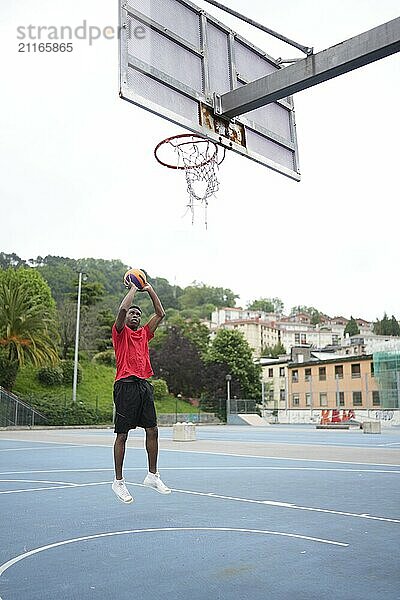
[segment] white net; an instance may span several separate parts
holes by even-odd
[[[204,220],[206,228],[207,226],[207,214],[208,200],[211,196],[215,195],[219,188],[219,183],[217,174],[220,162],[218,154],[218,146],[213,142],[198,136],[184,136],[170,139],[168,143],[172,146],[176,154],[177,162],[177,167],[184,170],[189,198],[187,209],[191,211],[193,225],[195,217],[195,208],[201,206],[204,211]]]

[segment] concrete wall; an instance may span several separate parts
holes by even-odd
[[[291,409],[285,410],[278,410],[278,417],[273,417],[271,410],[263,411],[263,416],[268,422],[287,423],[312,423],[319,424],[322,419],[333,419],[337,422],[344,421],[348,417],[349,411],[345,409],[345,415],[343,409],[340,409],[338,416],[334,416],[332,409],[323,410],[315,409],[311,410],[307,409]],[[380,421],[382,427],[400,426],[400,409],[351,409],[354,415],[350,418],[358,422],[371,421]]]

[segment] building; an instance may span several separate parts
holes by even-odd
[[[277,316],[275,313],[267,313],[263,311],[238,308],[221,307],[213,311],[211,317],[211,323],[218,328],[221,325],[231,321],[248,320],[260,319],[260,320],[271,323],[275,323]]]
[[[262,381],[264,385],[264,407],[268,409],[283,409],[287,408],[287,394],[288,372],[288,364],[291,356],[283,356],[275,359],[260,358],[258,362],[262,368]]]
[[[270,325],[272,323],[258,319],[236,320],[227,321],[219,326],[224,329],[236,330],[243,334],[253,352],[254,357],[260,357],[264,348],[268,346],[272,347],[279,343],[279,330]]]
[[[381,406],[378,384],[374,376],[374,364],[372,355],[347,356],[333,355],[327,359],[326,353],[316,353],[312,352],[310,358],[300,362],[289,362],[288,367],[288,408],[307,409],[369,409],[376,408]]]

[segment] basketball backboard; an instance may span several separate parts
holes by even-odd
[[[300,179],[294,110],[292,96],[284,98],[230,120],[219,117],[214,112],[214,95],[228,92],[281,69],[277,61],[188,0],[120,0],[120,97],[165,118],[189,130],[212,140],[295,180]]]

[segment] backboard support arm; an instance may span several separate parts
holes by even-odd
[[[400,51],[400,17],[399,17],[320,52],[300,60],[293,64],[222,95],[215,94],[214,99],[215,105],[214,109],[216,114],[225,118],[230,119],[256,109],[353,70]]]
[[[311,55],[313,52],[313,48],[305,46],[296,42],[277,32],[236,11],[227,7],[219,2],[215,0],[203,0],[206,2],[235,17],[239,19],[284,42],[298,49],[307,55]]]

